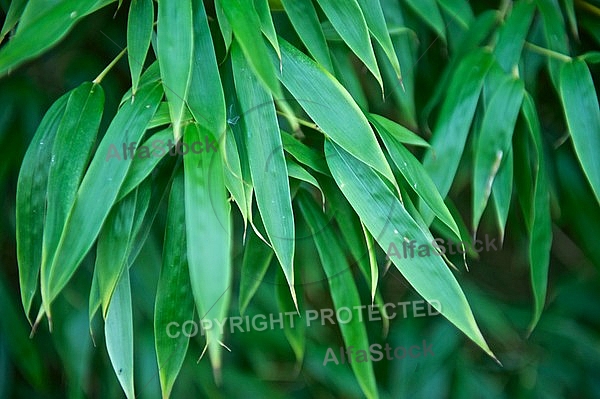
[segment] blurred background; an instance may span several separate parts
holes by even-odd
[[[528,262],[527,236],[519,209],[511,208],[503,247],[469,259],[469,273],[462,268],[456,273],[483,333],[503,367],[496,364],[441,316],[396,318],[390,321],[389,334],[384,336],[381,321],[366,322],[370,342],[395,347],[420,343],[424,339],[433,346],[434,357],[374,362],[378,385],[382,398],[600,398],[600,209],[579,166],[570,141],[564,142],[566,131],[559,101],[545,69],[538,67],[541,57],[530,54],[527,85],[534,88],[541,119],[552,186],[553,237],[546,309],[538,326],[528,338],[527,329],[533,309]],[[33,337],[20,302],[15,237],[15,196],[19,169],[27,147],[45,111],[61,95],[84,81],[92,81],[125,46],[126,6],[116,13],[112,5],[85,19],[58,46],[0,80],[0,239],[0,398],[115,398],[124,396],[109,362],[100,321],[88,326],[88,294],[92,275],[93,255],[88,258],[56,302],[53,334],[44,323]],[[232,351],[224,353],[223,385],[216,387],[207,357],[197,362],[205,343],[201,335],[192,339],[186,361],[174,388],[173,397],[246,398],[357,398],[363,396],[348,364],[322,366],[327,348],[343,346],[339,326],[327,323],[306,329],[306,356],[299,366],[282,329],[226,334],[226,344]],[[153,307],[160,264],[166,206],[161,209],[154,230],[131,271],[134,306],[136,387],[139,398],[160,398],[153,334]],[[417,16],[407,10],[407,22],[420,39],[413,50],[420,59],[417,67],[402,66],[415,79],[417,114],[430,95],[447,60],[448,46],[425,27],[419,26]],[[113,116],[122,95],[130,86],[127,62],[123,59],[102,83],[106,96],[105,118]],[[247,311],[247,315],[277,313],[277,267],[273,265]],[[393,266],[381,279],[381,292],[385,303],[420,299]],[[311,283],[303,286],[304,310],[332,308],[326,281],[318,274],[303,277]],[[364,96],[375,111],[394,115],[396,94],[383,103],[365,73],[355,62],[357,75],[364,79]],[[600,46],[600,25],[581,18],[589,26],[579,35],[577,54]],[[242,255],[236,254],[231,315],[238,315],[237,300]],[[469,215],[469,188],[451,194],[461,215]],[[307,246],[296,259],[298,267],[320,262],[316,252]],[[357,270],[353,270],[364,304],[370,303],[369,290]],[[491,222],[484,219],[477,236],[499,237]],[[499,2],[484,1],[473,5],[477,16],[487,8],[497,8]],[[596,86],[600,83],[599,67],[591,66]],[[379,263],[383,274],[386,256],[380,250]],[[236,230],[236,240],[241,244],[241,229]],[[282,16],[277,24],[288,24]],[[0,1],[4,11],[9,2]],[[0,9],[0,22],[6,14]],[[242,225],[236,213],[236,226]]]

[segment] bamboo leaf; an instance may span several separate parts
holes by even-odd
[[[328,139],[325,148],[328,163],[337,184],[371,234],[382,248],[386,249],[388,253],[392,243],[398,247],[407,242],[412,243],[425,253],[424,247],[431,249],[433,238],[429,232],[425,230],[409,215],[404,207],[374,171]],[[442,314],[490,356],[495,359],[477,325],[465,296],[455,278],[434,249],[430,256],[416,256],[405,259],[398,256],[390,256],[391,260],[407,280],[424,299],[430,302],[434,300],[442,306],[432,305]]]
[[[112,300],[109,307],[105,322],[105,335],[106,345],[111,363],[121,386],[128,399],[135,398],[134,384],[133,321],[132,313],[131,292],[129,272],[125,271],[120,278]]]
[[[130,158],[122,159],[116,154],[116,160],[107,159],[107,154],[111,154],[111,148],[122,143],[137,143],[141,138],[162,97],[163,93],[159,84],[150,84],[140,87],[137,100],[133,103],[127,102],[120,109],[111,123],[95,154],[78,191],[53,259],[48,259],[42,264],[41,277],[42,298],[44,303],[44,309],[50,317],[49,306],[69,280],[94,242],[116,198],[132,162]]]
[[[445,42],[447,41],[446,36],[446,24],[443,19],[435,0],[406,0],[407,5],[424,21],[429,25],[438,36]]]
[[[317,13],[311,1],[312,0],[282,0],[282,4],[291,22],[299,37],[310,53],[320,66],[332,73],[333,69],[328,48]]]
[[[347,262],[342,261],[345,257],[336,236],[332,231],[327,219],[313,200],[305,192],[300,191],[296,198],[300,209],[309,226],[319,254],[323,268],[326,274],[335,309],[360,307],[360,299],[353,276]],[[346,347],[353,347],[365,350],[369,347],[369,343],[365,326],[359,319],[354,317],[347,323],[340,323],[340,328]],[[372,362],[369,357],[366,362],[352,362],[351,366],[364,394],[369,398],[377,398],[378,396]]]
[[[373,124],[377,131],[381,133],[382,131],[387,133],[396,140],[402,143],[418,146],[426,147],[430,147],[430,144],[407,128],[382,116],[375,114],[366,114],[369,121]]]
[[[192,76],[194,40],[192,13],[192,0],[158,0],[157,34],[157,56],[160,66],[160,70],[165,93],[168,100],[173,127],[175,141],[179,141],[181,137],[181,124]]]
[[[397,79],[401,82],[402,80],[402,75],[400,66],[397,55],[396,55],[386,23],[381,5],[379,0],[358,0],[358,3],[361,9],[370,32],[380,45],[391,64],[396,74]]]
[[[19,268],[19,281],[21,292],[21,299],[26,315],[29,316],[33,299],[37,290],[42,254],[43,233],[46,210],[46,203],[49,167],[52,156],[52,150],[58,129],[71,93],[67,93],[58,99],[45,114],[24,156],[17,183],[16,204],[16,227],[17,257]]]
[[[230,287],[231,281],[231,212],[224,181],[222,153],[218,152],[206,152],[200,153],[188,153],[184,158],[185,184],[185,218],[188,264],[193,295],[200,319],[222,323],[226,317],[231,295]],[[211,363],[216,382],[221,382],[221,351],[222,331],[216,327],[206,330],[207,344]],[[184,143],[190,145],[208,136],[212,141],[216,137],[209,131],[196,124],[188,124],[184,132]]]
[[[350,48],[365,65],[377,80],[383,93],[383,83],[374,53],[369,36],[369,31],[363,14],[357,0],[349,0],[341,2],[334,0],[317,0],[322,9],[335,29]]]
[[[245,145],[248,150],[249,163],[258,207],[270,242],[283,270],[288,282],[295,303],[293,264],[295,245],[294,221],[288,177],[277,118],[271,95],[254,79],[239,48],[233,44],[232,49],[232,58],[236,87],[246,130]]]
[[[261,33],[261,24],[252,1],[232,0],[219,0],[222,8],[234,32],[235,38],[241,49],[252,71],[256,74],[267,89],[278,99],[282,98],[281,89],[277,80],[275,66],[271,63],[267,47]]]
[[[189,337],[181,332],[185,323],[189,320],[193,320],[194,312],[194,304],[187,261],[186,246],[185,213],[183,171],[181,169],[172,184],[169,201],[162,260],[162,264],[155,301],[154,320],[154,328],[155,344],[161,387],[164,399],[170,397],[172,388],[183,363],[189,343]]]
[[[13,29],[19,20],[27,3],[27,0],[15,0],[11,1],[10,5],[0,33],[0,43],[2,42],[7,33]]]
[[[212,39],[203,2],[199,0],[192,0],[194,20],[193,22],[194,48],[191,82],[188,98],[188,106],[196,121],[209,130],[220,140],[226,129],[226,113],[224,96]]]
[[[330,176],[330,174],[323,155],[318,153],[300,141],[293,138],[291,134],[281,131],[281,137],[284,148],[284,150],[299,162],[322,174]]]
[[[381,129],[379,133],[393,161],[410,186],[439,219],[451,229],[454,233],[456,238],[460,239],[460,232],[456,223],[445,204],[435,185],[421,164],[410,151],[409,151],[385,129]]]
[[[127,27],[127,44],[129,65],[131,74],[132,84],[132,92],[135,96],[141,74],[149,48],[153,31],[154,15],[154,8],[152,0],[133,0],[130,5]]]
[[[473,178],[473,228],[476,230],[489,198],[494,180],[502,163],[504,162],[510,147],[515,124],[524,94],[524,86],[521,80],[507,76],[492,96],[483,118],[475,154]]]
[[[261,25],[262,31],[265,36],[271,44],[274,49],[280,58],[281,58],[277,37],[277,35],[270,12],[268,0],[253,0],[255,9],[259,18]]]
[[[365,116],[346,90],[329,73],[318,67],[315,63],[284,40],[280,40],[282,55],[283,72],[280,77],[281,81],[311,118],[327,136],[362,161],[371,166],[388,178],[390,182],[395,182],[393,175],[373,132]],[[335,104],[335,110],[331,107]]]
[[[497,42],[494,51],[496,60],[505,72],[509,73],[515,65],[517,65],[520,59],[523,46],[532,21],[535,9],[535,3],[528,1],[520,1],[515,3],[509,16],[506,20],[503,26],[499,29]]]
[[[128,250],[133,233],[133,229],[134,217],[138,200],[137,190],[134,190],[121,201],[115,205],[109,214],[100,233],[98,238],[95,267],[95,273],[97,270],[97,280],[104,318],[105,318],[114,292],[121,276],[123,272],[127,270],[127,262]]]
[[[39,55],[56,44],[71,30],[75,23],[89,13],[95,11],[94,6],[99,1],[95,0],[82,0],[75,2],[46,2],[36,1],[28,2],[23,11],[17,31],[7,44],[0,49],[0,77],[5,75],[25,62]]]
[[[493,62],[493,56],[484,50],[479,50],[471,53],[461,61],[453,76],[436,124],[431,142],[432,149],[426,153],[422,164],[436,185],[440,194],[443,198],[448,194],[462,156],[467,138],[485,77]],[[431,211],[420,207],[426,223],[430,223],[433,218]]]
[[[88,82],[81,85],[71,93],[52,148],[52,158],[49,169],[47,208],[42,253],[42,263],[52,260],[61,237],[62,232],[72,208],[82,179],[89,161],[102,117],[104,102],[104,95],[102,87]]]
[[[534,103],[530,95],[526,93],[522,107],[522,111],[529,133],[533,140],[536,155],[534,173],[533,195],[527,214],[526,225],[529,231],[529,256],[531,280],[534,299],[534,313],[528,329],[529,335],[533,331],[541,316],[545,304],[547,289],[550,254],[552,243],[552,224],[550,208],[550,188],[544,158],[541,129]]]
[[[560,73],[560,95],[566,118],[567,123],[578,159],[599,203],[600,203],[600,160],[597,155],[597,151],[600,146],[600,110],[597,95],[591,73],[584,61],[576,60],[571,63],[567,63],[562,66]]]

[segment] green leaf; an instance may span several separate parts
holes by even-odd
[[[432,247],[433,236],[425,230],[409,215],[404,207],[376,173],[334,143],[328,140],[325,145],[327,160],[337,184],[362,221],[381,247],[389,252],[392,243],[398,247],[404,242],[414,242],[417,247]],[[490,356],[495,358],[478,328],[469,305],[464,294],[452,273],[433,249],[429,256],[416,256],[404,261],[398,256],[390,256],[391,260],[406,279],[424,299],[430,302],[434,300],[441,304],[441,308],[434,307]]]
[[[528,1],[520,1],[515,3],[511,12],[504,24],[499,30],[497,42],[494,49],[494,53],[496,60],[505,72],[509,73],[519,62],[524,43],[528,33],[533,17],[535,9],[535,3]]]
[[[248,240],[245,246],[242,261],[242,270],[240,278],[239,308],[241,314],[244,314],[248,305],[259,287],[270,264],[274,254],[273,250],[251,229]],[[262,228],[262,223],[259,218],[255,218],[255,223],[260,223]]]
[[[300,191],[296,198],[300,209],[310,229],[317,248],[322,265],[326,275],[335,309],[346,308],[353,309],[360,306],[360,299],[353,276],[347,262],[344,262],[345,256],[327,219],[316,204],[307,193]],[[346,347],[352,346],[358,349],[367,350],[369,343],[365,326],[358,318],[352,317],[348,323],[340,323],[340,328]],[[369,398],[377,398],[378,396],[372,362],[369,358],[366,362],[352,362],[351,366],[364,394]]]
[[[299,162],[322,174],[330,176],[328,168],[323,156],[293,137],[291,134],[281,131],[281,137],[284,148],[284,150]]]
[[[530,206],[526,213],[527,218],[526,225],[529,231],[529,256],[531,280],[534,299],[534,313],[528,329],[530,335],[541,317],[545,302],[547,290],[548,274],[550,259],[550,252],[552,244],[552,224],[550,208],[550,187],[544,159],[544,153],[540,125],[533,100],[530,95],[526,93],[522,107],[522,112],[528,129],[534,143],[535,152],[537,156],[535,162],[534,175],[533,197]]]
[[[134,359],[133,324],[131,294],[129,272],[126,270],[120,277],[113,299],[110,304],[105,322],[105,335],[106,345],[111,363],[121,386],[128,399],[135,398],[134,383]]]
[[[524,92],[524,86],[521,80],[507,76],[499,86],[491,98],[483,119],[475,153],[473,180],[473,228],[476,230],[489,198],[494,180],[509,151],[516,121],[523,98]]]
[[[413,154],[409,151],[393,136],[386,129],[380,129],[379,133],[393,161],[410,186],[439,219],[451,229],[455,233],[456,238],[460,239],[460,232],[457,225],[445,204],[435,185],[421,164]]]
[[[219,27],[222,35],[225,46],[225,50],[228,51],[232,42],[233,38],[233,32],[231,26],[228,21],[225,15],[221,4],[218,0],[214,2]]]
[[[221,136],[225,134],[226,124],[226,113],[224,96],[212,39],[203,3],[201,0],[192,0],[194,19],[193,23],[194,35],[194,55],[192,69],[191,85],[189,89],[188,100],[188,106],[196,121],[209,130],[220,140]]]
[[[500,240],[504,242],[505,229],[510,208],[513,188],[514,170],[513,150],[511,146],[504,161],[500,166],[492,187],[492,196],[496,213],[496,219],[498,224],[500,236]]]
[[[283,98],[282,93],[277,79],[275,65],[271,63],[266,44],[261,33],[261,23],[252,2],[247,0],[218,0],[233,30],[236,41],[239,45],[249,65],[252,70],[268,90],[278,99]]]
[[[557,0],[536,0],[536,4],[541,17],[544,35],[548,49],[569,56],[569,42],[564,19],[559,5]],[[549,56],[547,60],[551,79],[554,87],[558,89],[560,81],[559,76],[562,62]]]
[[[134,190],[121,201],[115,205],[109,214],[99,234],[96,253],[95,272],[97,271],[97,278],[99,293],[102,305],[103,317],[106,317],[109,305],[115,289],[122,273],[127,270],[128,250],[133,234],[133,229],[134,217],[138,200],[138,190]]]
[[[268,0],[253,0],[254,6],[260,21],[262,31],[265,36],[271,44],[274,49],[280,58],[281,58],[277,37],[277,35],[270,12]]]
[[[132,0],[129,11],[127,26],[127,44],[129,65],[131,74],[132,84],[132,91],[134,95],[137,91],[139,80],[146,58],[148,52],[153,31],[154,15],[154,6],[152,0]]]
[[[188,264],[193,295],[201,320],[210,320],[214,325],[216,320],[221,324],[226,317],[231,295],[231,254],[232,250],[231,235],[231,212],[223,176],[223,161],[221,152],[206,152],[200,153],[189,153],[184,157],[185,185],[185,218]],[[206,331],[207,344],[214,375],[217,382],[221,381],[221,350],[222,332],[216,326]],[[201,140],[206,136],[215,141],[214,135],[200,125],[188,124],[184,131],[184,142],[188,145]]]
[[[46,210],[46,203],[49,167],[52,156],[52,149],[70,94],[69,92],[58,99],[45,114],[25,154],[18,177],[16,199],[16,229],[17,257],[19,268],[19,281],[22,302],[26,315],[29,316],[33,299],[36,293],[42,256],[43,233]]]
[[[78,191],[53,259],[48,259],[42,264],[41,275],[41,285],[44,308],[49,317],[50,305],[74,273],[95,240],[116,198],[132,162],[130,158],[122,160],[120,156],[115,159],[107,159],[112,147],[124,143],[139,142],[163,95],[161,86],[157,83],[141,86],[136,101],[125,103],[117,113],[99,146]]]
[[[365,65],[378,81],[383,92],[383,83],[374,53],[369,36],[369,31],[363,14],[357,0],[348,0],[344,1],[330,0],[317,0],[322,9],[335,29],[350,48]]]
[[[282,4],[290,20],[300,39],[317,62],[321,66],[332,73],[333,68],[328,48],[318,16],[311,0],[282,0]]]
[[[8,11],[5,18],[4,23],[0,32],[0,44],[8,32],[13,29],[19,20],[27,3],[27,0],[15,0],[11,2]]]
[[[295,238],[294,221],[288,177],[275,108],[270,94],[254,79],[239,48],[234,44],[232,48],[232,58],[236,87],[246,130],[245,145],[248,151],[249,162],[257,203],[269,240],[287,278],[292,296],[295,302],[293,263],[295,247]]]
[[[370,33],[378,42],[389,60],[396,74],[397,79],[401,82],[402,80],[402,75],[400,65],[392,43],[386,23],[381,5],[379,0],[358,0],[359,7],[360,6]]]
[[[186,248],[186,232],[182,227],[185,223],[185,213],[183,171],[181,168],[171,187],[166,225],[161,269],[156,296],[154,314],[154,329],[155,345],[162,393],[164,398],[170,397],[172,388],[183,363],[189,343],[189,337],[182,333],[183,325],[189,320],[194,320],[194,303],[187,261]]]
[[[16,33],[5,46],[0,49],[0,78],[24,62],[39,55],[56,44],[69,32],[76,22],[90,12],[94,11],[93,6],[99,1],[95,0],[81,0],[74,2],[50,2],[32,1],[27,3],[24,10]]]
[[[468,0],[438,0],[439,7],[447,13],[451,19],[455,20],[465,29],[469,27],[474,19],[474,15]]]
[[[192,14],[192,0],[158,0],[157,34],[157,56],[160,66],[160,70],[165,93],[168,99],[175,140],[179,141],[181,137],[181,124],[183,117],[192,75],[194,44],[194,38]]]
[[[459,165],[484,81],[486,75],[493,63],[493,56],[485,50],[477,50],[466,57],[461,61],[453,76],[438,118],[431,141],[432,149],[425,154],[423,165],[431,178],[436,185],[441,196],[445,197],[448,193]],[[433,219],[433,215],[429,210],[421,208],[425,221],[429,223]]]
[[[161,160],[166,156],[173,156],[177,154],[174,146],[172,128],[168,128],[156,133],[149,138],[137,149],[131,166],[120,189],[117,197],[117,201],[121,200],[143,181],[156,167]],[[148,147],[149,155],[142,148]]]
[[[435,0],[406,0],[407,5],[424,21],[425,21],[442,40],[446,43],[446,24],[443,19]]]
[[[42,253],[42,264],[52,260],[59,243],[63,229],[73,206],[85,169],[88,164],[102,117],[104,102],[104,95],[102,87],[88,82],[83,84],[71,92],[65,111],[56,135],[56,139],[52,148],[52,158],[49,169],[47,207]]]
[[[283,40],[280,40],[283,68],[280,78],[282,82],[306,112],[325,134],[338,144],[355,156],[381,173],[391,182],[395,182],[393,175],[373,132],[365,116],[349,94],[333,76],[317,66],[313,61]]]
[[[600,110],[597,95],[591,73],[585,62],[578,60],[562,65],[560,73],[560,94],[568,127],[572,138],[576,154],[584,172],[595,194],[597,200],[600,204],[600,160],[597,155],[598,148],[600,148]]]
[[[367,117],[374,126],[378,132],[385,132],[401,143],[425,147],[430,147],[430,144],[407,128],[382,116],[375,114],[366,114]]]
[[[252,188],[247,185],[243,178],[243,174],[240,157],[233,131],[231,128],[227,128],[224,144],[225,148],[225,183],[228,189],[239,208],[244,221],[244,235],[247,227],[247,222],[251,214],[250,204],[246,200],[247,196],[251,197]]]
[[[296,162],[292,160],[286,160],[286,164],[288,172],[288,176],[299,180],[307,183],[311,185],[319,190],[324,201],[325,199],[321,188],[318,182],[312,175]]]

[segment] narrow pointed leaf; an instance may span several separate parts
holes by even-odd
[[[111,154],[111,146],[116,146],[124,143],[139,142],[163,95],[160,84],[150,84],[140,87],[136,101],[125,103],[117,113],[100,144],[77,193],[73,207],[69,215],[54,257],[42,265],[42,297],[45,303],[44,308],[48,311],[49,305],[67,283],[93,244],[116,198],[132,162],[131,159],[112,158],[107,161],[107,154]]]
[[[379,0],[358,0],[358,3],[362,11],[369,30],[371,34],[377,41],[383,50],[391,64],[396,74],[397,79],[400,81],[402,80],[401,68],[391,40],[384,16],[382,8]]]
[[[426,147],[430,147],[430,144],[422,138],[405,127],[380,115],[374,114],[366,114],[369,120],[376,128],[379,132],[384,131],[396,140],[402,143],[418,146]]]
[[[326,141],[326,149],[327,160],[337,184],[371,234],[382,248],[387,250],[393,242],[398,249],[404,242],[413,240],[416,246],[431,246],[433,238],[429,232],[423,229],[407,212],[403,206],[375,172],[331,141]],[[391,260],[407,280],[426,301],[437,300],[441,305],[441,309],[434,307],[489,355],[495,359],[476,323],[469,305],[463,292],[450,270],[433,251],[430,256],[417,256],[405,259],[392,255]]]
[[[232,57],[234,70],[235,82],[246,130],[245,145],[248,150],[248,155],[250,167],[257,203],[269,240],[285,274],[293,297],[295,297],[293,289],[293,262],[295,246],[295,239],[294,220],[291,203],[291,196],[282,143],[275,110],[271,95],[254,79],[239,48],[234,45],[232,49]]]
[[[367,23],[359,5],[357,0],[347,0],[342,2],[334,0],[317,0],[320,6],[335,29],[350,48],[365,65],[377,80],[383,92],[383,83],[371,43]]]
[[[439,219],[451,229],[455,233],[456,238],[460,238],[460,232],[457,225],[445,204],[435,185],[420,162],[416,159],[414,155],[409,151],[385,129],[379,131],[382,139],[393,161],[410,186]]]
[[[6,34],[15,27],[27,3],[27,0],[15,0],[10,2],[10,6],[6,15],[2,28],[0,32],[0,43],[2,42]]]
[[[171,391],[183,363],[189,345],[189,337],[182,333],[183,324],[189,320],[193,320],[194,312],[194,304],[187,261],[186,246],[185,213],[183,171],[181,170],[173,182],[169,200],[161,269],[156,296],[154,315],[154,328],[155,344],[161,387],[164,399],[170,397]]]
[[[274,254],[273,250],[251,230],[249,234],[248,240],[245,246],[242,261],[242,270],[240,278],[239,308],[241,315],[245,313],[247,307],[263,280],[262,280],[270,264]],[[259,220],[260,219],[255,219],[255,223]]]
[[[132,304],[131,299],[131,289],[130,285],[129,272],[125,271],[122,275],[115,291],[114,298],[110,304],[105,322],[105,335],[106,345],[111,363],[121,386],[127,398],[131,399],[135,398],[134,385],[134,356]]]
[[[282,4],[291,22],[299,37],[310,53],[320,66],[332,73],[333,73],[333,68],[328,48],[317,13],[311,0],[282,0]]]
[[[90,83],[84,83],[71,93],[66,109],[57,133],[56,139],[52,148],[52,158],[49,171],[47,209],[42,254],[42,264],[52,260],[60,240],[63,229],[73,206],[85,169],[88,164],[101,120],[104,106],[104,94],[101,86]]]
[[[343,262],[345,256],[326,218],[318,206],[307,193],[300,191],[297,197],[299,207],[310,228],[314,240],[326,275],[335,309],[346,308],[360,307],[360,299],[353,276],[347,262]],[[354,317],[347,323],[340,323],[340,328],[346,347],[352,346],[358,349],[367,350],[369,343],[365,326],[359,319]],[[352,362],[351,366],[364,394],[369,398],[377,398],[378,396],[372,362],[369,358],[366,362]]]
[[[113,294],[122,274],[126,269],[129,243],[132,238],[132,232],[137,199],[137,190],[134,190],[121,201],[115,205],[109,214],[98,238],[95,267],[97,274],[98,287],[102,305],[103,317],[105,317]]]
[[[443,19],[435,0],[407,0],[406,3],[414,12],[418,14],[421,19],[426,22],[443,41],[446,42],[446,24]]]
[[[267,89],[277,98],[282,98],[281,89],[277,80],[276,71],[274,64],[270,62],[269,52],[267,50],[267,46],[261,33],[261,23],[251,0],[219,0],[223,10],[234,32],[235,38],[248,62],[251,69],[259,78]]]
[[[188,264],[193,295],[200,319],[223,322],[226,317],[231,295],[231,212],[224,181],[222,153],[218,152],[189,153],[184,157],[185,185],[185,221]],[[221,382],[221,342],[223,338],[220,328],[215,327],[206,331],[206,337],[210,359],[216,381]],[[184,142],[188,145],[203,139],[206,134],[211,140],[216,140],[212,133],[196,124],[189,124],[184,130]]]
[[[494,62],[491,54],[483,50],[479,50],[470,54],[461,61],[454,74],[449,87],[436,124],[431,142],[432,149],[425,154],[423,165],[434,182],[443,198],[447,195],[449,191],[460,162],[483,84],[487,72]],[[425,221],[430,223],[433,218],[433,214],[421,208]]]
[[[152,0],[133,0],[130,5],[127,27],[127,43],[129,66],[131,74],[132,84],[132,91],[135,96],[141,74],[149,47],[153,31],[154,15],[154,6]]]
[[[524,86],[521,80],[508,77],[492,96],[485,113],[477,142],[474,164],[473,201],[473,228],[476,230],[491,193],[492,185],[502,163],[508,154],[516,121],[523,98],[524,92]]]
[[[512,69],[520,60],[522,49],[532,21],[535,9],[535,3],[527,1],[519,1],[514,4],[510,15],[505,22],[503,26],[499,29],[498,38],[494,51],[497,61],[504,71],[510,73]]]
[[[373,132],[361,110],[341,84],[327,72],[317,66],[313,61],[286,42],[280,40],[282,55],[283,71],[280,77],[282,82],[322,131],[334,141],[362,161],[371,166],[388,178],[391,183],[395,181],[393,175]]]
[[[196,121],[212,132],[219,141],[225,133],[226,125],[226,113],[224,96],[212,39],[203,2],[199,0],[192,0],[194,20],[193,22],[194,50],[192,75],[188,98],[188,106]]]
[[[192,74],[193,56],[194,46],[192,12],[192,0],[159,0],[158,5],[157,30],[157,56],[160,66],[160,71],[165,93],[169,103],[175,140],[179,141],[181,134],[181,124],[187,99]]]
[[[589,68],[583,61],[575,61],[564,64],[560,73],[560,92],[567,123],[578,159],[599,203],[600,203],[600,160],[598,156],[598,150],[600,146],[600,111],[598,98]]]
[[[16,227],[17,257],[19,268],[19,279],[21,294],[21,298],[25,312],[28,317],[37,288],[42,256],[42,248],[49,168],[52,155],[52,149],[58,129],[68,101],[70,94],[65,94],[56,101],[45,114],[25,154],[18,178],[16,200]]]

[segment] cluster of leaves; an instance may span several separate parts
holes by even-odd
[[[187,352],[189,338],[183,335],[174,340],[167,335],[166,324],[195,318],[221,320],[229,315],[234,273],[234,202],[242,221],[243,256],[238,307],[244,313],[274,259],[279,266],[278,305],[281,313],[302,308],[302,279],[308,273],[325,275],[335,308],[361,305],[357,282],[349,271],[355,264],[365,279],[373,302],[383,303],[377,257],[393,243],[399,247],[406,240],[429,246],[434,238],[430,226],[442,237],[469,243],[491,201],[495,224],[503,237],[511,208],[521,213],[527,234],[534,305],[529,331],[538,323],[544,307],[552,237],[551,186],[544,138],[536,104],[538,73],[545,68],[559,97],[575,152],[597,202],[600,197],[600,169],[595,151],[600,145],[600,111],[589,64],[598,60],[598,54],[576,47],[572,38],[584,33],[598,40],[597,17],[577,21],[573,2],[565,2],[564,13],[555,0],[503,2],[501,9],[476,13],[466,0],[390,1],[285,0],[280,2],[220,0],[206,4],[199,0],[133,0],[129,7],[126,45],[132,84],[103,135],[98,136],[105,107],[102,83],[125,50],[93,82],[86,82],[62,96],[47,111],[24,158],[17,186],[17,252],[23,306],[35,329],[45,315],[52,327],[52,306],[94,246],[96,254],[89,303],[90,322],[99,310],[104,321],[106,346],[117,377],[127,397],[134,397],[134,334],[130,274],[164,202],[168,203],[162,259],[154,310],[155,346],[163,396],[169,396]],[[12,1],[0,37],[14,32],[0,51],[1,76],[52,47],[80,20],[115,1],[79,0],[54,2]],[[438,311],[484,351],[494,357],[476,323],[471,308],[446,259],[432,256],[390,260],[419,295],[442,304]],[[114,145],[170,140],[188,145],[207,140],[218,142],[218,151],[174,157],[165,154],[116,160],[106,157]],[[424,99],[416,72],[421,56],[416,38],[442,43],[447,52],[443,67]],[[224,336],[219,329],[206,330],[206,344],[215,379],[220,380]],[[295,261],[304,249],[296,230],[307,227],[323,268],[322,272]],[[367,327],[357,320],[339,327],[345,346],[368,347]],[[379,396],[372,363],[350,365],[366,397]],[[460,193],[469,182],[472,193],[470,229],[448,195],[452,186]],[[286,327],[286,335],[300,364],[305,356],[304,330]],[[366,66],[366,74],[357,73],[354,62]],[[598,13],[596,7],[585,2],[583,7]]]

